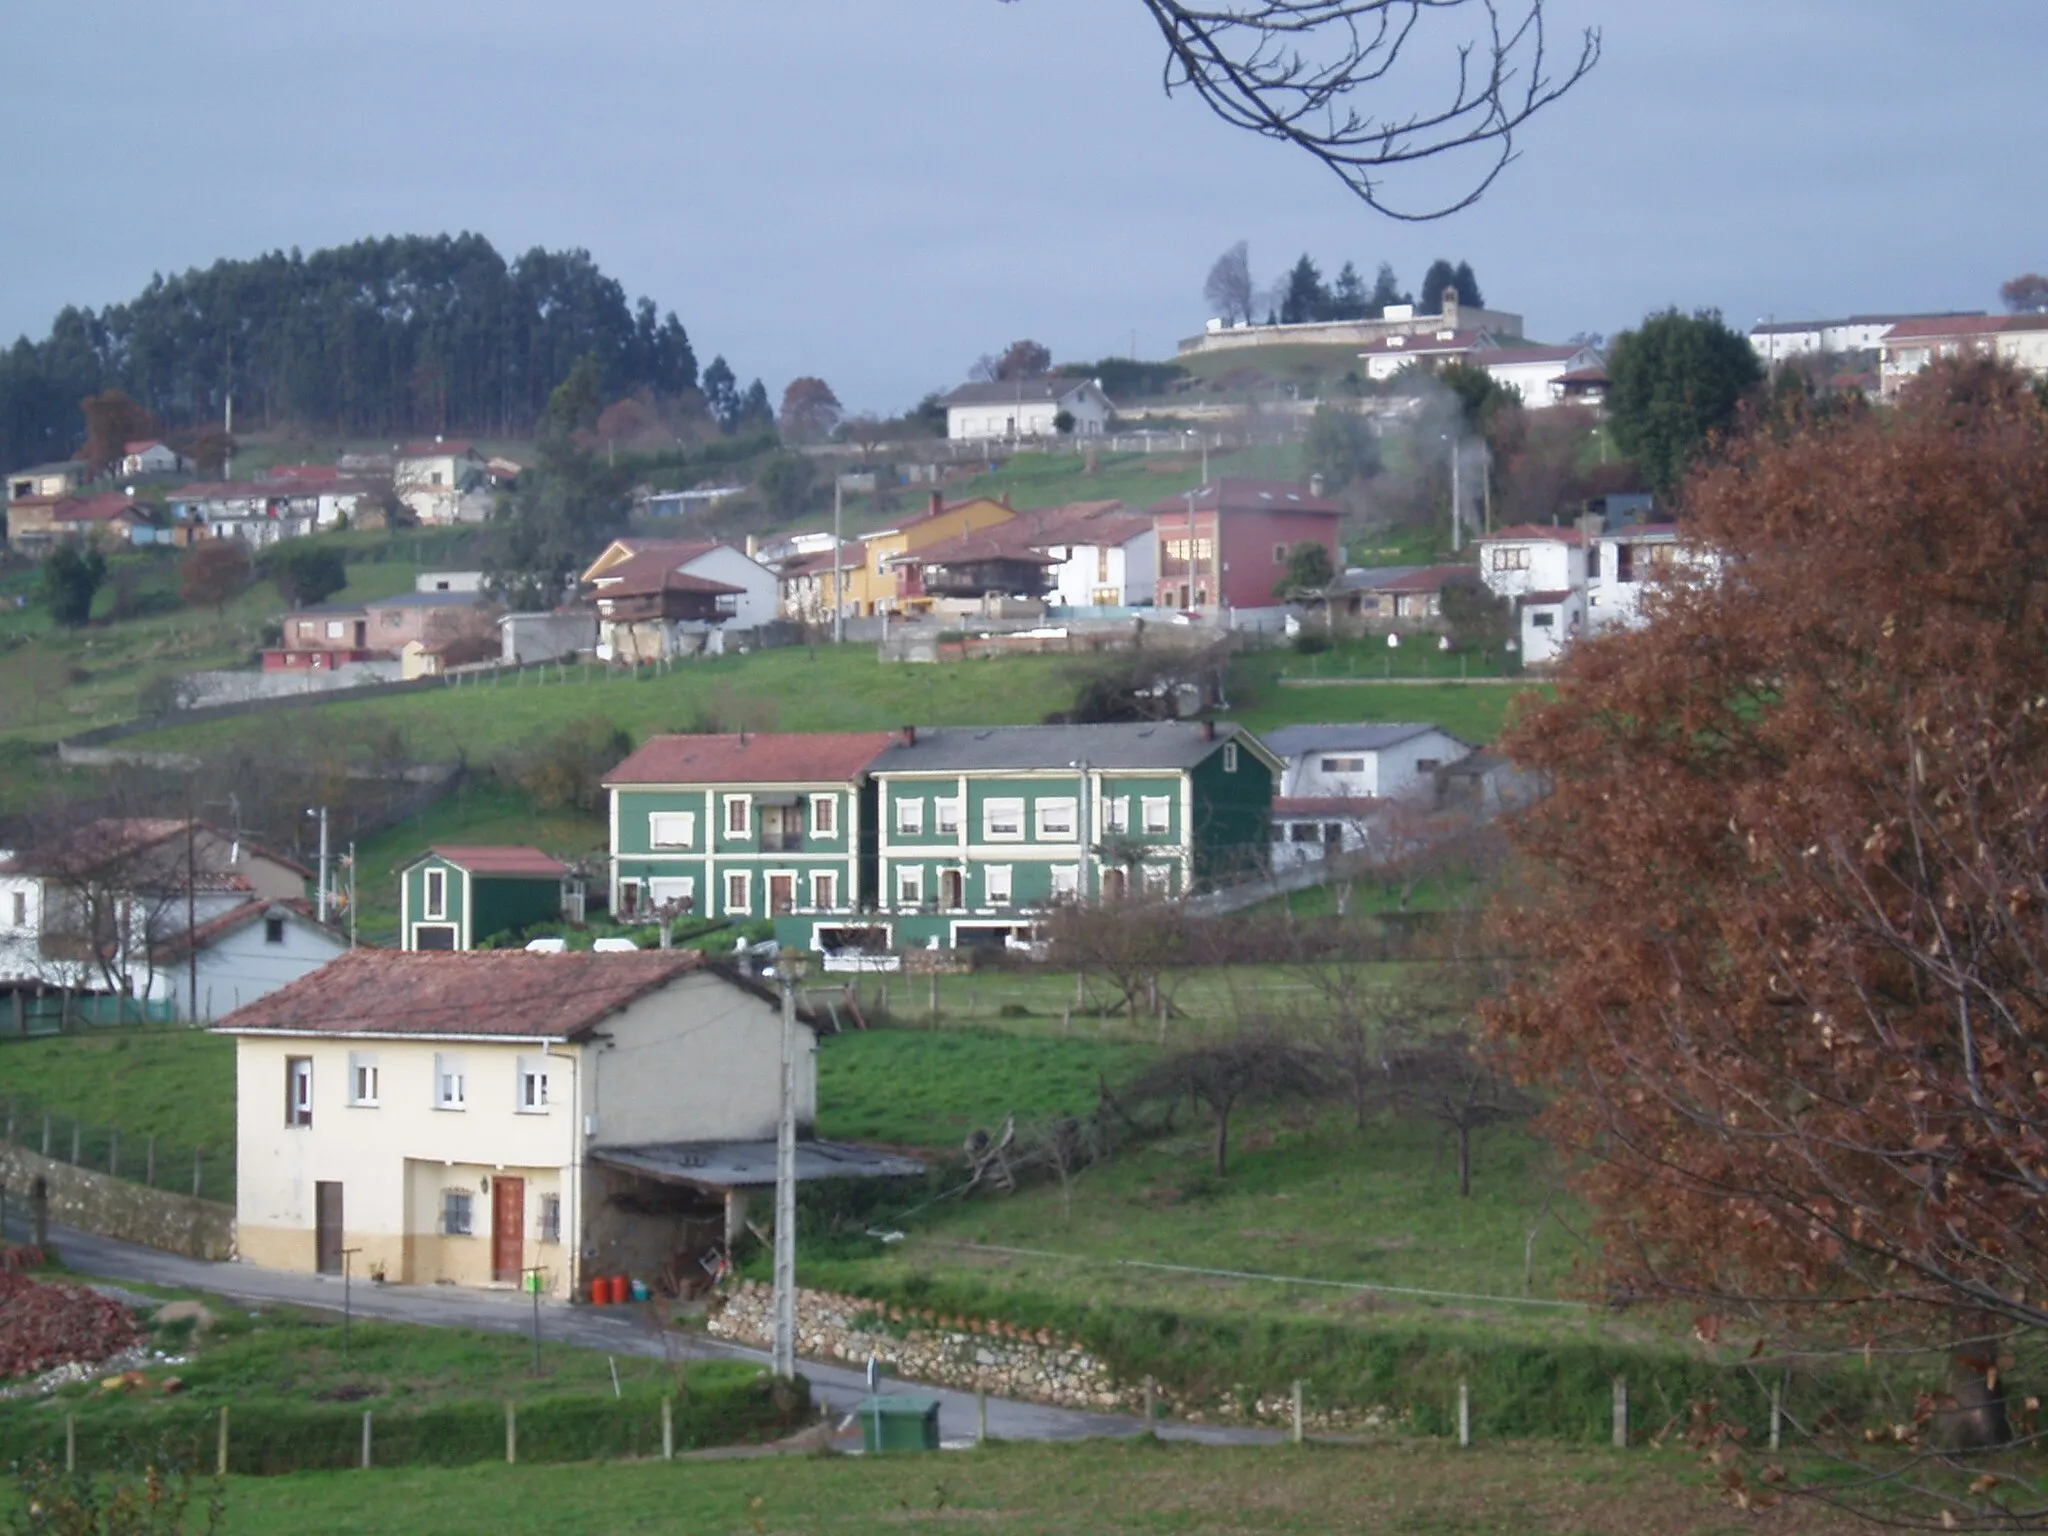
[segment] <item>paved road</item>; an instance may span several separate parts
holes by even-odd
[[[339,1278],[190,1259],[53,1225],[50,1236],[67,1266],[86,1275],[204,1291],[243,1303],[281,1303],[340,1311],[344,1284]],[[348,1303],[354,1315],[421,1325],[525,1333],[532,1327],[533,1300],[517,1293],[442,1286],[379,1286],[357,1282],[349,1287]],[[613,1353],[661,1357],[667,1352],[661,1337],[647,1327],[638,1310],[577,1307],[543,1299],[540,1305],[542,1339]],[[1025,1401],[992,1397],[987,1400],[988,1432],[993,1438],[1048,1441],[1139,1435],[1143,1420],[1127,1416],[1081,1412]],[[841,1365],[806,1360],[801,1365],[815,1396],[841,1417],[867,1394],[862,1373]],[[1271,1444],[1282,1438],[1272,1431],[1163,1422],[1156,1427],[1162,1438],[1221,1444]],[[977,1421],[973,1393],[920,1385],[915,1389],[941,1400],[941,1433],[949,1442],[972,1437]],[[695,1355],[769,1362],[766,1352],[693,1333],[689,1339]],[[9,1216],[9,1234],[25,1238],[27,1225]]]

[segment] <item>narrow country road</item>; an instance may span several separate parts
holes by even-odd
[[[341,1278],[190,1259],[54,1225],[50,1235],[68,1268],[91,1277],[197,1290],[245,1303],[278,1303],[340,1311],[344,1300]],[[532,1329],[533,1300],[516,1292],[475,1290],[446,1286],[381,1286],[358,1282],[349,1287],[348,1302],[352,1315],[428,1326],[469,1328],[523,1334]],[[638,1309],[576,1307],[544,1299],[540,1306],[542,1340],[613,1353],[661,1357],[667,1352],[663,1339],[646,1326]],[[1050,1441],[1139,1435],[1143,1421],[1130,1416],[1092,1413],[991,1396],[987,1400],[988,1432],[992,1438]],[[838,1417],[849,1413],[867,1392],[862,1372],[840,1365],[805,1360],[800,1366],[814,1393]],[[941,1435],[951,1443],[972,1438],[976,1428],[976,1401],[973,1393],[919,1384],[914,1389],[941,1401]],[[1275,1444],[1282,1436],[1270,1430],[1160,1422],[1155,1428],[1162,1438],[1220,1444]],[[692,1355],[769,1362],[766,1352],[694,1333],[687,1337]],[[25,1239],[26,1223],[8,1214],[8,1235]],[[894,1391],[913,1385],[892,1378]]]

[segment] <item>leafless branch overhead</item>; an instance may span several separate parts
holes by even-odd
[[[1143,0],[1169,45],[1164,81],[1168,93],[1189,86],[1225,122],[1295,145],[1326,164],[1367,206],[1396,219],[1420,221],[1444,217],[1477,202],[1515,156],[1515,134],[1532,116],[1582,80],[1600,58],[1601,35],[1591,27],[1580,33],[1578,55],[1562,76],[1550,72],[1543,0],[1245,0],[1218,6]],[[1470,180],[1452,201],[1418,210],[1390,203],[1384,179],[1388,172],[1465,150],[1477,160]],[[1462,22],[1462,35],[1449,48],[1455,76],[1420,97],[1436,104],[1411,109],[1399,104],[1422,69],[1437,65],[1436,33]],[[1383,98],[1395,104],[1376,111],[1367,98]]]

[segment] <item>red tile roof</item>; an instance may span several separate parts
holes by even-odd
[[[1568,371],[1560,376],[1558,382],[1563,383],[1599,383],[1604,384],[1608,382],[1608,374],[1604,365],[1592,365]]]
[[[957,565],[999,560],[1046,565],[1058,563],[1028,541],[1028,530],[1015,530],[1006,524],[962,535],[914,550],[887,557],[886,565]]]
[[[863,769],[898,739],[894,732],[716,735],[671,735],[652,737],[605,778],[606,786],[685,784],[844,784],[854,781]]]
[[[1377,593],[1436,592],[1448,583],[1459,581],[1479,581],[1481,575],[1474,566],[1461,564],[1445,564],[1425,567],[1358,589]]]
[[[1531,525],[1526,524],[1507,527],[1483,536],[1478,542],[1556,542],[1574,546],[1580,545],[1583,541],[1580,531],[1576,527]]]
[[[1912,339],[1991,334],[2007,329],[2014,317],[1979,314],[1904,320],[1892,326],[1881,339],[1886,342]]]
[[[580,1037],[632,1002],[703,966],[703,956],[689,949],[627,953],[417,952],[358,949],[234,1012],[214,1027],[223,1033],[278,1032],[350,1035],[563,1039]]]
[[[57,502],[53,514],[56,520],[64,522],[109,522],[121,519],[148,521],[148,512],[139,502],[118,492],[107,492],[88,497],[63,499]]]
[[[690,591],[717,594],[741,594],[745,589],[677,569],[685,561],[670,553],[650,548],[608,569],[592,583],[597,587],[597,596],[602,599],[653,594],[663,591]]]
[[[164,446],[160,439],[130,440],[124,444],[124,455],[136,455],[158,446]]]
[[[532,846],[433,845],[429,852],[472,874],[512,876],[558,879],[572,873],[567,865]]]

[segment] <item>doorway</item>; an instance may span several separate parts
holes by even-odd
[[[492,1197],[492,1269],[494,1281],[518,1283],[523,1270],[524,1226],[524,1178],[496,1175],[493,1180]]]
[[[315,1185],[316,1253],[316,1272],[323,1274],[341,1274],[344,1264],[343,1185],[337,1181],[317,1181]]]
[[[957,910],[964,907],[964,874],[957,870],[945,870],[940,873],[940,902],[942,909]]]
[[[786,873],[775,873],[768,876],[769,912],[771,916],[787,915],[794,907],[795,875]]]

